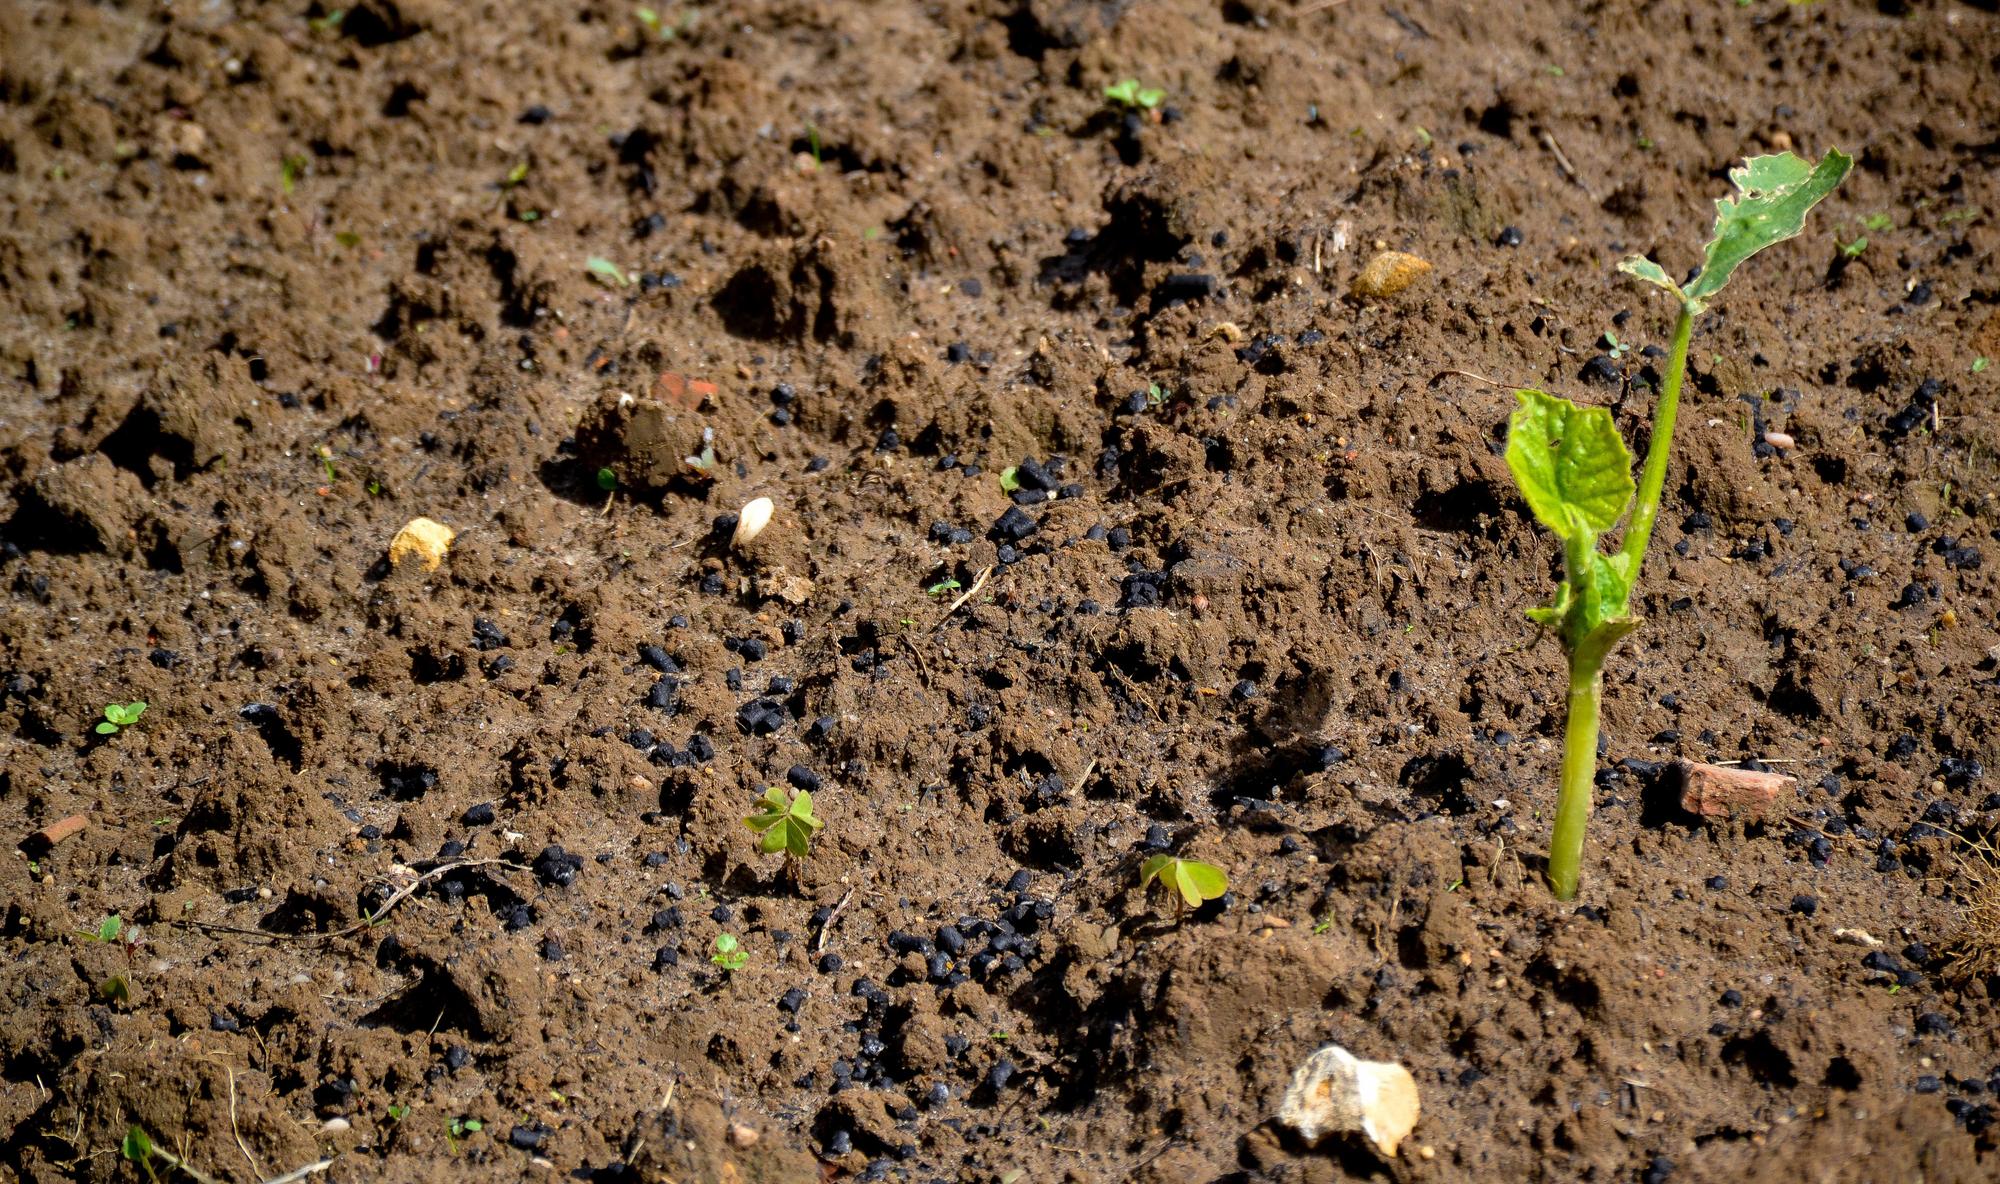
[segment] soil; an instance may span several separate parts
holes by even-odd
[[[117,1149],[130,1127],[214,1179],[257,1182],[334,1155],[329,1181],[699,1181],[1974,1181],[1999,1174],[2000,977],[1967,946],[2000,817],[1995,535],[2000,359],[2000,15],[1983,2],[1436,3],[769,0],[642,11],[620,3],[96,4],[0,4],[0,730],[0,1180],[139,1180]],[[1847,148],[1859,164],[1801,237],[1756,260],[1703,322],[1636,634],[1611,663],[1600,790],[1578,902],[1558,905],[1539,880],[1561,741],[1561,655],[1522,615],[1550,592],[1557,554],[1512,490],[1500,453],[1513,385],[1537,385],[1608,406],[1643,439],[1668,312],[1612,265],[1633,250],[1687,269],[1738,157]],[[1395,1159],[1345,1136],[1310,1148],[1271,1120],[1294,1067],[1328,1041],[1415,1073],[1424,1116]],[[1673,759],[1760,763],[1794,777],[1769,818],[1710,824],[1680,810]],[[766,785],[810,787],[824,826],[803,866],[760,854],[743,820]],[[1138,885],[1141,860],[1164,848],[1217,863],[1233,890],[1185,916]],[[420,515],[458,531],[440,567],[386,560],[390,537]],[[1351,281],[1385,248],[1433,265],[1396,296],[1356,298]],[[1167,92],[1158,110],[1114,112],[1101,92],[1128,75]],[[758,495],[777,505],[762,535],[733,547],[736,510]],[[103,705],[136,700],[138,723],[98,736]],[[52,845],[33,834],[74,814],[89,825]],[[709,959],[725,932],[745,957],[733,971]]]

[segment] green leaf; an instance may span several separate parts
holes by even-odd
[[[610,286],[625,287],[630,285],[631,281],[624,271],[615,263],[604,257],[592,256],[586,259],[586,267],[593,276]]]
[[[1699,306],[1722,291],[1739,265],[1760,250],[1801,234],[1807,213],[1834,190],[1852,167],[1852,158],[1832,148],[1815,166],[1789,152],[1748,158],[1743,165],[1730,170],[1730,177],[1740,196],[1718,199],[1713,239],[1706,245],[1702,271],[1686,289],[1686,299]]]
[[[1679,285],[1675,283],[1660,265],[1642,256],[1627,256],[1617,265],[1620,271],[1662,288],[1668,292],[1678,301],[1685,302],[1685,297]]]
[[[122,931],[122,920],[120,916],[114,913],[106,917],[101,923],[96,935],[98,941],[106,943],[112,943],[117,941]]]
[[[824,826],[823,821],[812,815],[812,799],[809,791],[798,791],[788,802],[784,790],[771,786],[757,803],[756,812],[744,819],[745,825],[762,835],[758,848],[765,854],[783,852],[792,858],[803,860],[808,856],[813,834]]]
[[[1219,868],[1207,863],[1161,854],[1147,859],[1141,868],[1141,888],[1146,889],[1157,878],[1180,894],[1187,907],[1198,907],[1207,900],[1218,898],[1227,891],[1227,877]]]
[[[1227,890],[1227,877],[1218,867],[1199,861],[1180,860],[1175,867],[1176,886],[1190,907],[1197,907],[1204,901],[1221,897]]]
[[[129,1127],[121,1143],[121,1156],[128,1161],[143,1165],[149,1162],[153,1154],[153,1148],[150,1138],[142,1127],[135,1124]]]
[[[116,734],[120,729],[117,724],[109,722],[101,722],[96,725],[95,730],[97,734],[104,735]]]
[[[1580,406],[1538,390],[1517,390],[1519,405],[1510,419],[1506,460],[1516,482],[1537,519],[1564,540],[1601,533],[1616,522],[1635,492],[1630,455],[1607,409]]]
[[[1020,489],[1021,485],[1018,476],[1018,466],[1010,466],[999,472],[998,479],[1002,492],[1010,495]]]
[[[602,467],[597,470],[595,477],[596,484],[600,490],[608,492],[616,489],[618,482],[616,472],[608,467]]]

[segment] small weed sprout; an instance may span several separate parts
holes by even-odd
[[[1163,102],[1167,93],[1161,88],[1143,87],[1137,78],[1128,77],[1104,88],[1103,93],[1105,99],[1112,104],[1134,110],[1156,110]]]
[[[703,479],[711,479],[715,474],[717,459],[713,446],[714,432],[712,428],[704,427],[703,432],[703,448],[698,455],[684,458],[684,462]]]
[[[87,940],[107,944],[114,944],[119,941],[123,928],[122,920],[119,914],[113,913],[106,916],[95,931],[83,931],[82,936]]]
[[[103,709],[104,720],[96,724],[94,731],[101,735],[112,735],[118,733],[121,729],[135,725],[148,706],[143,700],[123,704],[115,703],[106,705]]]
[[[475,1134],[483,1130],[485,1123],[479,1118],[463,1116],[449,1118],[445,1125],[446,1138],[449,1150],[454,1155],[459,1153],[461,1141],[470,1135]]]
[[[122,1158],[139,1166],[150,1180],[159,1180],[152,1163],[157,1159],[172,1169],[176,1169],[199,1184],[217,1184],[212,1178],[190,1165],[182,1155],[177,1155],[154,1144],[142,1126],[131,1124],[120,1144],[119,1152]]]
[[[586,267],[591,276],[607,286],[623,288],[631,286],[632,280],[619,265],[607,258],[598,256],[591,256],[586,259]]]
[[[958,590],[962,587],[961,582],[954,577],[949,577],[929,586],[926,591],[929,596],[935,598],[947,592]]]
[[[1694,321],[1722,291],[1740,264],[1766,247],[1801,234],[1808,212],[1834,190],[1852,166],[1852,158],[1832,149],[1816,165],[1789,153],[1754,157],[1729,172],[1737,194],[1717,200],[1714,230],[1699,271],[1684,285],[1675,282],[1658,263],[1637,255],[1621,261],[1619,269],[1672,295],[1679,313],[1641,475],[1635,484],[1631,457],[1608,408],[1582,406],[1538,390],[1517,390],[1518,407],[1511,416],[1505,460],[1534,517],[1563,541],[1564,576],[1551,603],[1529,611],[1529,618],[1555,632],[1568,656],[1569,680],[1564,757],[1546,878],[1558,900],[1574,899],[1595,775],[1604,661],[1617,642],[1640,624],[1629,602],[1658,512]],[[1631,510],[1618,551],[1600,552],[1597,541],[1624,517]]]
[[[709,960],[727,972],[733,972],[741,969],[748,961],[748,953],[742,950],[738,939],[733,934],[723,933],[714,938],[713,951]]]
[[[800,789],[788,800],[784,790],[772,785],[758,802],[754,813],[744,819],[745,825],[761,835],[758,849],[767,854],[783,852],[788,862],[806,860],[814,834],[824,826],[824,822],[812,814],[812,794]]]
[[[1147,859],[1141,868],[1141,889],[1148,889],[1156,879],[1177,893],[1176,912],[1177,916],[1189,908],[1197,908],[1207,901],[1221,897],[1228,889],[1227,875],[1215,865],[1158,853]]]

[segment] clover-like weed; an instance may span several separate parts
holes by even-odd
[[[1149,888],[1156,879],[1178,894],[1176,909],[1177,914],[1188,908],[1197,908],[1207,901],[1221,897],[1228,889],[1227,876],[1221,869],[1209,863],[1159,853],[1147,859],[1141,867],[1141,889]]]
[[[1166,93],[1162,88],[1143,87],[1137,78],[1128,77],[1104,88],[1103,95],[1110,103],[1134,110],[1144,109],[1150,111],[1157,108],[1163,103]]]
[[[784,790],[772,785],[757,803],[755,812],[743,820],[746,826],[760,834],[759,849],[766,854],[783,852],[788,860],[804,860],[808,856],[813,835],[825,825],[812,811],[812,797],[809,791],[798,790],[788,800]]]
[[[104,720],[95,725],[96,733],[102,735],[112,735],[124,728],[136,724],[149,705],[143,701],[134,701],[125,704],[114,703],[106,705],[103,709]]]
[[[710,962],[730,973],[739,970],[748,962],[748,953],[742,949],[739,939],[732,934],[722,932],[714,940]]]

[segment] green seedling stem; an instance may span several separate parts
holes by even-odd
[[[1583,847],[1595,779],[1604,661],[1620,639],[1640,625],[1629,604],[1658,515],[1694,324],[1744,260],[1762,249],[1800,234],[1807,214],[1838,185],[1853,164],[1851,158],[1832,149],[1815,165],[1789,153],[1751,158],[1729,173],[1738,193],[1718,200],[1714,236],[1706,246],[1702,269],[1684,285],[1676,283],[1657,262],[1636,255],[1621,262],[1618,269],[1667,291],[1678,305],[1673,341],[1638,481],[1631,476],[1631,457],[1607,408],[1582,406],[1537,390],[1517,390],[1518,406],[1511,419],[1506,461],[1536,519],[1563,540],[1564,576],[1553,601],[1528,613],[1531,619],[1555,632],[1566,653],[1569,677],[1563,763],[1547,870],[1548,883],[1559,900],[1573,899],[1578,888]],[[1610,555],[1599,550],[1598,542],[1630,510],[1621,544]]]

